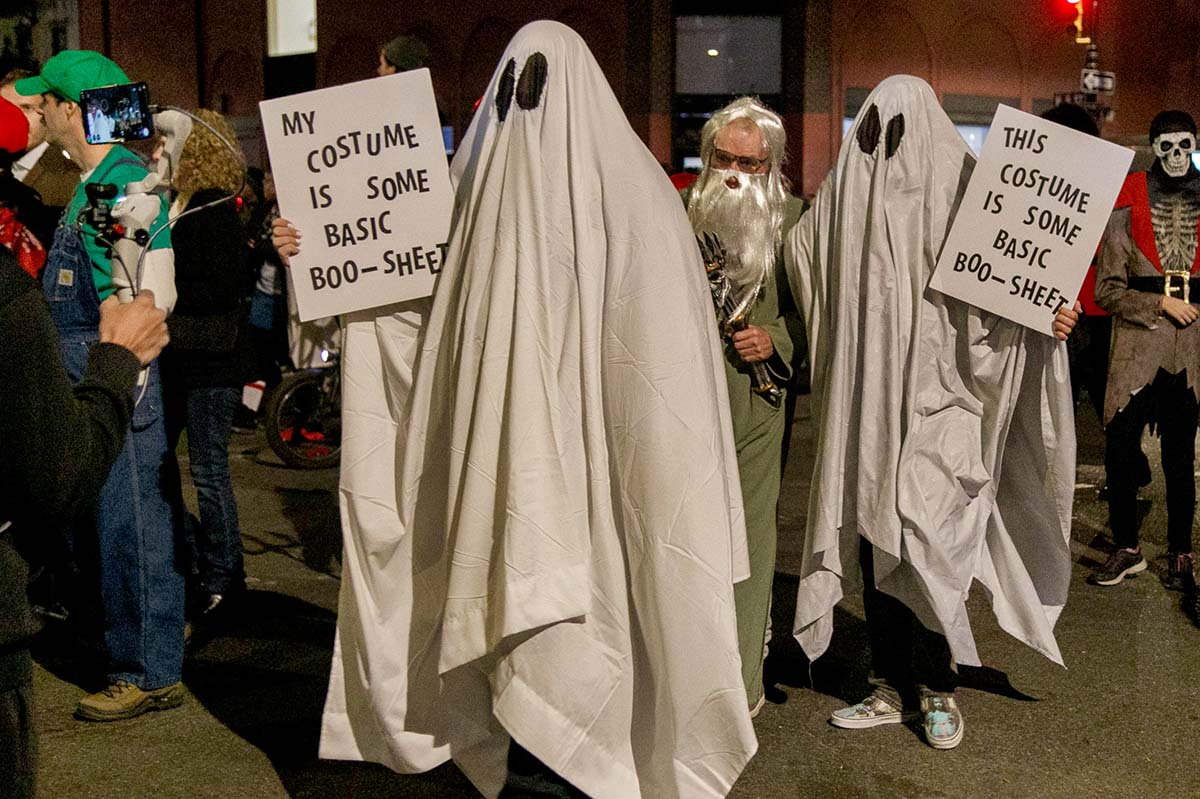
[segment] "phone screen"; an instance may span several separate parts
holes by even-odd
[[[86,139],[89,144],[98,144],[147,139],[153,135],[153,123],[149,108],[148,88],[144,82],[94,88],[81,92],[80,102]]]

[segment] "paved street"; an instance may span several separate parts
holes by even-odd
[[[1055,666],[997,629],[981,590],[974,595],[972,620],[985,668],[963,669],[959,699],[966,717],[966,739],[956,751],[938,753],[922,743],[917,730],[898,725],[866,731],[843,731],[826,724],[829,712],[865,694],[864,633],[861,604],[851,598],[839,609],[831,651],[811,668],[789,634],[808,485],[811,431],[802,401],[781,506],[781,542],[775,594],[771,700],[755,723],[761,747],[731,794],[742,799],[797,797],[1200,797],[1200,704],[1195,698],[1200,669],[1200,632],[1181,611],[1178,595],[1166,592],[1151,572],[1111,589],[1084,585],[1087,571],[1106,556],[1105,506],[1095,499],[1102,474],[1098,426],[1090,411],[1081,408],[1079,470],[1072,549],[1076,564],[1071,598],[1057,628],[1068,669]],[[182,708],[125,722],[94,724],[75,721],[70,712],[83,692],[69,658],[50,652],[42,656],[35,677],[41,747],[40,795],[54,799],[274,797],[468,797],[476,794],[452,765],[418,776],[400,776],[376,766],[316,761],[316,743],[333,638],[340,549],[334,471],[303,472],[282,468],[255,434],[235,434],[233,465],[252,592],[228,631],[193,648],[184,668],[190,695]],[[1143,493],[1148,515],[1142,531],[1153,573],[1164,570],[1165,520],[1161,474]],[[1157,471],[1157,442],[1147,451]]]

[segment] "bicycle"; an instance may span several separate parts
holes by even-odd
[[[270,396],[265,413],[265,432],[269,447],[286,465],[298,468],[315,469],[332,467],[339,462],[341,443],[341,408],[339,355],[322,351],[325,366],[294,371],[285,377]]]

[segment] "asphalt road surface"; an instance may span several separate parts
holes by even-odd
[[[755,723],[760,749],[730,795],[742,799],[798,797],[1200,797],[1200,703],[1196,700],[1200,666],[1200,631],[1182,611],[1179,596],[1164,590],[1155,575],[1164,569],[1165,512],[1156,441],[1147,446],[1156,480],[1143,491],[1143,542],[1152,570],[1113,589],[1089,587],[1083,580],[1110,548],[1105,506],[1095,495],[1102,476],[1099,428],[1089,409],[1080,406],[1079,457],[1072,549],[1075,562],[1071,597],[1056,629],[1067,669],[1054,665],[998,629],[981,590],[972,595],[972,621],[985,667],[962,670],[959,698],[966,720],[965,740],[955,751],[938,752],[923,744],[918,729],[899,725],[860,731],[837,730],[827,723],[829,712],[866,695],[862,604],[852,595],[839,607],[831,650],[811,667],[789,634],[811,462],[811,427],[801,401],[783,490],[768,703]],[[70,712],[89,684],[78,654],[47,641],[39,655],[35,681],[41,742],[40,795],[56,799],[348,797],[468,797],[478,795],[451,764],[424,775],[401,776],[373,765],[318,761],[315,752],[332,648],[341,546],[336,503],[336,471],[304,472],[283,468],[254,432],[235,434],[232,461],[251,591],[235,619],[189,651],[183,678],[190,694],[182,708],[102,725],[75,721]]]

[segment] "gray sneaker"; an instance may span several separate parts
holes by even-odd
[[[921,708],[924,715],[923,727],[927,743],[935,749],[944,750],[955,748],[961,742],[964,732],[964,722],[953,696],[928,695],[921,698]]]
[[[1140,551],[1134,552],[1122,548],[1115,551],[1102,566],[1093,572],[1087,579],[1088,584],[1103,586],[1113,586],[1119,584],[1127,577],[1131,577],[1146,570],[1148,565]]]
[[[830,723],[835,726],[848,729],[860,729],[895,723],[914,721],[920,717],[919,713],[907,712],[895,707],[878,693],[874,693],[861,702],[835,711],[830,717]]]

